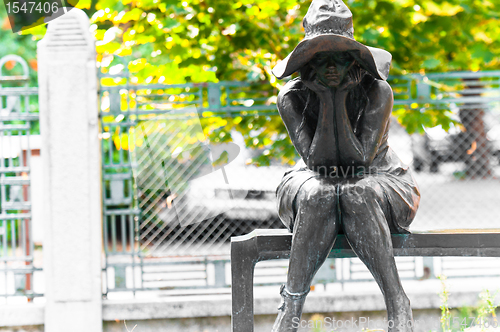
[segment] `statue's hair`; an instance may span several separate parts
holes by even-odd
[[[360,83],[350,91],[347,97],[346,104],[347,112],[352,124],[358,124],[360,118],[364,112],[368,102],[367,92],[371,85],[375,80],[373,76],[363,69],[357,64],[357,63],[356,62],[347,75],[361,75],[361,79]],[[305,125],[314,130],[317,126],[319,107],[319,99],[313,91],[308,88],[303,83],[302,87],[306,96],[304,109],[302,115],[302,120],[300,125],[297,129],[297,134],[300,134]],[[309,63],[300,68],[300,80],[304,79],[311,81],[315,79],[316,72]],[[357,134],[358,127],[353,128],[355,134]]]

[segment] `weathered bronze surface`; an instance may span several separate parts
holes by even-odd
[[[390,118],[393,104],[393,91],[386,81],[390,66],[391,54],[383,50],[366,46],[353,39],[352,13],[341,0],[313,0],[303,22],[306,35],[290,55],[272,70],[276,77],[282,78],[299,71],[301,76],[288,82],[278,95],[278,109],[294,146],[302,158],[294,168],[285,174],[277,191],[280,218],[293,235],[287,283],[281,289],[283,301],[272,331],[296,331],[304,302],[314,275],[329,254],[339,233],[344,233],[357,256],[364,262],[381,288],[387,306],[389,331],[412,331],[412,315],[409,301],[402,287],[395,264],[390,233],[407,233],[418,207],[420,196],[417,186],[408,167],[402,163],[387,143]]]

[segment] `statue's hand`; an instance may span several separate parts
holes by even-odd
[[[305,86],[314,92],[319,96],[321,97],[322,96],[331,94],[331,89],[327,86],[323,84],[317,79],[315,75],[314,75],[311,80],[308,80],[303,78],[302,81]]]
[[[355,87],[360,84],[360,83],[363,78],[363,72],[360,68],[359,70],[350,70],[342,82],[339,86],[337,90],[340,91],[349,91],[353,89]]]

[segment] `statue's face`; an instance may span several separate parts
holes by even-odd
[[[349,54],[345,52],[321,52],[316,54],[314,58],[310,61],[310,65],[316,73],[318,81],[326,86],[332,87],[336,87],[341,84],[354,63],[354,58]]]

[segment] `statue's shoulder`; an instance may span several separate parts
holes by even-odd
[[[370,93],[378,94],[391,95],[392,97],[392,89],[390,85],[387,81],[373,78],[370,79],[366,81],[368,82],[363,82],[365,85],[365,89]]]
[[[388,82],[384,80],[380,80],[376,79],[374,84],[379,91],[384,92],[392,92],[392,89],[389,83]]]
[[[394,98],[392,89],[389,83],[384,80],[374,79],[374,80],[370,87],[367,91],[367,95],[370,105],[369,109],[371,110],[370,113],[383,114],[390,114],[392,111]]]
[[[304,90],[304,85],[301,80],[300,77],[298,77],[287,82],[280,92],[284,92],[285,93],[291,91],[300,91]]]
[[[287,104],[287,103],[291,102],[295,104],[298,103],[305,103],[307,96],[307,90],[302,82],[299,77],[291,80],[287,82],[283,88],[279,91],[277,103],[279,109]]]

